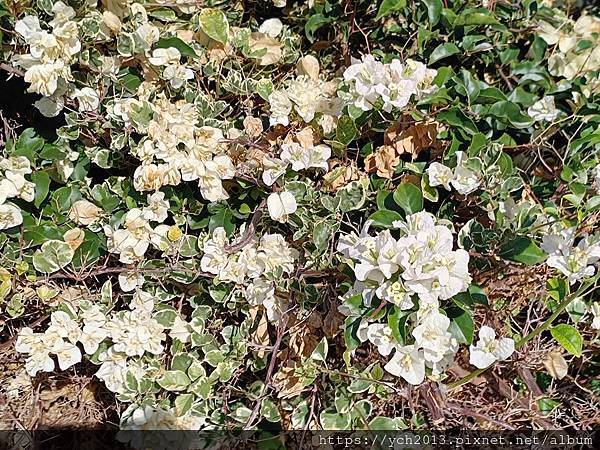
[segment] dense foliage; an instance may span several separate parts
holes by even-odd
[[[197,428],[392,429],[433,426],[427,416],[393,406],[407,386],[436,386],[444,392],[459,388],[484,370],[514,370],[524,363],[517,355],[536,339],[554,340],[565,350],[553,350],[538,370],[560,381],[567,373],[565,358],[591,357],[578,369],[593,378],[598,369],[600,306],[595,290],[600,249],[600,20],[596,10],[574,0],[525,0],[521,2],[458,0],[187,1],[183,0],[0,0],[3,72],[13,79],[22,79],[23,104],[3,109],[4,133],[0,162],[0,317],[5,341],[12,337],[29,377],[86,367],[119,399],[121,429]],[[534,281],[546,289],[541,297],[531,298],[544,314],[532,323],[526,309],[495,316],[509,299],[490,299],[482,275],[514,268],[548,274]],[[599,383],[588,383],[588,392],[598,394]]]

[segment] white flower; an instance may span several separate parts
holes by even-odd
[[[63,74],[65,67],[63,61],[35,65],[26,70],[24,77],[25,82],[30,83],[30,85],[27,92],[34,92],[46,96],[50,96],[57,90],[58,84],[58,80]]]
[[[137,309],[142,310],[148,313],[151,313],[154,307],[155,303],[155,296],[148,292],[143,291],[139,289],[135,291],[135,292],[129,305],[130,309],[134,310]]]
[[[481,369],[486,368],[498,360],[502,361],[508,359],[513,353],[515,349],[515,344],[513,339],[507,338],[496,339],[496,334],[494,330],[487,326],[481,326],[479,333],[479,340],[477,345],[470,345],[470,363]]]
[[[393,336],[391,328],[385,324],[370,324],[367,329],[366,334],[369,341],[376,346],[381,355],[386,356],[390,354],[397,344],[396,340]]]
[[[560,112],[556,108],[554,98],[553,96],[545,96],[539,100],[527,109],[528,114],[534,121],[539,122],[543,121],[550,122],[554,120],[559,116]]]
[[[293,214],[297,209],[297,204],[294,196],[291,192],[285,191],[277,192],[271,193],[267,199],[267,206],[271,219],[281,222],[285,222],[290,214]]]
[[[101,327],[93,323],[89,323],[84,325],[81,336],[79,337],[79,341],[83,346],[86,354],[91,355],[95,353],[98,349],[100,343],[105,340],[108,335],[108,331]]]
[[[87,87],[83,87],[85,88],[75,90],[73,97],[78,100],[78,107],[79,111],[95,111],[99,108],[100,100],[98,94],[94,89]]]
[[[146,219],[150,221],[155,221],[161,223],[167,219],[170,206],[168,200],[164,200],[165,194],[162,192],[157,192],[150,194],[147,197],[148,206],[143,209],[143,214]]]
[[[265,154],[262,161],[263,168],[262,179],[264,183],[268,186],[272,186],[278,178],[284,174],[288,165],[288,162],[285,162],[277,158],[272,158]]]
[[[276,18],[266,19],[259,27],[259,32],[263,33],[267,35],[272,38],[275,38],[281,33],[283,26],[282,22]]]
[[[43,352],[39,352],[35,353],[28,357],[25,363],[25,367],[28,374],[33,378],[39,371],[46,372],[50,372],[54,371],[55,367],[55,363],[49,355],[48,351]]]
[[[549,255],[546,264],[549,266],[557,269],[566,276],[570,284],[573,284],[579,280],[594,275],[595,271],[593,264],[600,260],[600,240],[598,237],[592,238],[585,236],[581,238],[576,246],[574,244],[576,227],[572,227],[561,230],[559,234],[543,235],[541,248]]]
[[[427,361],[434,362],[441,361],[451,348],[456,346],[455,341],[449,331],[450,321],[448,317],[437,311],[426,315],[421,322],[413,329],[412,334],[415,338],[416,344],[424,349],[424,356]]]
[[[65,311],[56,311],[51,314],[51,328],[48,329],[53,331],[62,338],[67,338],[73,345],[78,341],[81,334],[81,331],[77,322],[70,317]]]
[[[426,171],[428,176],[430,186],[434,187],[442,185],[446,190],[451,190],[450,182],[453,180],[454,174],[450,168],[442,164],[437,162],[432,162]]]
[[[14,30],[24,38],[26,42],[31,41],[38,33],[42,32],[39,21],[38,17],[31,15],[27,15],[15,23]]]
[[[401,377],[411,384],[416,385],[420,384],[424,381],[425,373],[425,362],[423,354],[423,351],[412,345],[402,346],[396,347],[396,350],[390,361],[384,366],[384,369],[393,375]]]
[[[154,50],[151,57],[147,60],[152,64],[158,66],[177,64],[180,62],[181,54],[178,49],[173,47],[168,48],[159,48]]]
[[[413,79],[404,77],[404,67],[399,59],[394,59],[389,66],[389,79],[384,89],[379,90],[384,103],[383,108],[384,111],[389,112],[394,108],[404,108],[409,102],[411,97],[416,91],[417,82]]]
[[[319,82],[306,76],[299,76],[289,83],[287,89],[287,94],[294,106],[294,109],[303,120],[304,122],[308,123],[312,121],[319,109],[321,102],[324,98]]]
[[[364,55],[361,62],[353,58],[352,65],[345,70],[343,75],[345,82],[351,82],[352,89],[351,93],[354,98],[354,106],[365,111],[371,110],[380,97],[380,93],[384,90],[388,80],[388,71],[384,64],[378,61],[371,55]]]
[[[454,170],[454,175],[450,183],[459,194],[467,195],[475,191],[480,186],[480,179],[478,175],[464,164],[464,152],[456,152],[457,158],[458,159],[456,168]]]
[[[403,284],[401,280],[398,280],[393,282],[387,281],[377,288],[376,292],[378,297],[383,300],[387,301],[397,306],[402,310],[407,310],[412,308],[414,304],[411,298],[411,294]]]
[[[144,277],[141,273],[133,271],[129,271],[118,275],[118,282],[120,287],[123,292],[129,292],[137,289],[138,288],[142,287],[145,281]]]
[[[292,142],[281,145],[282,151],[280,155],[281,160],[292,165],[292,170],[297,171],[312,168],[319,168],[324,170],[328,170],[328,165],[327,161],[331,155],[331,149],[325,145],[321,145],[305,147],[298,143]]]
[[[23,224],[23,219],[21,211],[18,207],[11,203],[4,204],[0,204],[0,230],[11,228]]]
[[[154,354],[160,354],[164,349],[161,343],[165,338],[164,329],[155,319],[150,316],[150,312],[142,308],[138,308],[132,311],[124,311],[112,318],[104,327],[109,331],[110,336],[114,343],[114,348],[116,352],[124,353],[128,356],[141,356],[146,352]]]
[[[178,64],[172,64],[165,67],[163,71],[163,76],[170,84],[174,89],[179,89],[185,84],[187,80],[190,80],[194,78],[194,72],[189,68],[184,65]]]
[[[61,370],[65,370],[74,365],[82,361],[82,356],[80,351],[78,347],[68,342],[64,341],[62,345],[52,350],[56,355],[58,360],[59,366]]]
[[[270,106],[271,113],[270,118],[270,125],[273,126],[279,124],[286,126],[289,124],[289,114],[291,113],[293,105],[290,99],[285,91],[275,90],[269,95],[268,99]]]

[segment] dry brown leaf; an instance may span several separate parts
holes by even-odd
[[[365,170],[370,173],[376,172],[378,176],[391,179],[393,176],[395,169],[401,161],[394,148],[395,147],[388,146],[382,146],[365,158]]]
[[[331,338],[337,335],[341,331],[340,326],[344,323],[346,316],[339,312],[337,304],[332,304],[328,310],[326,315],[323,321],[323,330],[326,337]]]
[[[253,32],[250,36],[249,41],[250,51],[253,53],[266,50],[266,53],[262,56],[258,58],[259,65],[268,65],[273,64],[280,60],[282,56],[282,44],[276,40],[263,33],[257,32]]]
[[[100,217],[102,209],[90,202],[86,200],[79,200],[74,202],[69,212],[69,218],[77,224],[86,226],[90,224]]]
[[[328,173],[324,175],[324,188],[330,191],[334,192],[340,189],[352,181],[359,180],[361,173],[352,161],[349,166],[340,165],[342,164],[339,160],[330,160],[330,165],[332,168]]]
[[[305,387],[295,375],[298,364],[294,361],[288,361],[286,365],[279,369],[279,371],[273,376],[273,384],[278,392],[278,398],[291,398],[301,394]]]
[[[306,127],[295,135],[296,140],[301,146],[305,148],[309,148],[313,147],[315,140],[315,135],[314,130],[310,127]]]
[[[427,149],[438,147],[437,136],[439,129],[439,124],[434,121],[426,121],[413,123],[409,120],[402,119],[387,129],[384,134],[384,145],[390,146],[394,148],[399,156],[406,153],[411,155],[413,159],[421,152]]]
[[[563,378],[567,375],[568,369],[568,365],[563,357],[560,352],[556,351],[551,351],[547,356],[543,362],[544,365],[552,377],[559,380]]]
[[[298,75],[305,75],[314,80],[318,80],[319,73],[320,69],[318,60],[312,55],[308,55],[299,59],[297,63],[297,71]]]
[[[267,352],[266,346],[267,347],[271,345],[270,338],[268,331],[268,321],[265,313],[261,311],[258,307],[252,307],[249,311],[251,317],[255,320],[260,313],[260,319],[256,328],[251,335],[250,339],[252,343],[256,345],[264,348],[259,348],[257,351],[258,357],[262,358]]]
[[[295,359],[302,356],[306,357],[310,356],[320,341],[320,331],[323,325],[323,320],[318,312],[314,311],[307,318],[300,320],[294,317],[289,329],[289,343],[290,357]]]
[[[76,250],[85,240],[85,236],[84,231],[79,228],[73,228],[64,233],[63,240],[69,245],[72,250]]]
[[[260,135],[263,131],[263,125],[261,120],[252,116],[246,116],[243,121],[244,130],[248,135],[252,137],[256,137]]]

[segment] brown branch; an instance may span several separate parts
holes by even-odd
[[[8,64],[4,63],[0,63],[0,69],[1,69],[11,74],[23,77],[25,73],[21,70],[14,67]]]
[[[243,236],[234,243],[224,248],[229,254],[234,253],[241,249],[251,242],[255,235],[256,230],[257,226],[261,219],[263,215],[266,202],[264,199],[257,207],[254,212],[248,227],[245,232]]]

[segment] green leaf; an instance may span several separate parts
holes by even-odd
[[[320,421],[322,426],[324,430],[345,430],[350,429],[351,423],[351,417],[349,413],[336,413],[322,412],[320,415]]]
[[[463,11],[454,23],[454,26],[473,25],[477,25],[494,24],[498,23],[497,19],[493,17],[488,9],[484,8],[468,8]]]
[[[440,112],[437,116],[438,120],[446,122],[450,125],[458,127],[466,131],[471,134],[474,134],[478,132],[478,130],[474,122],[461,111],[457,108],[453,108],[448,110]]]
[[[448,57],[455,54],[460,53],[459,48],[453,43],[444,43],[435,48],[431,54],[429,60],[429,64],[432,64],[440,60]]]
[[[310,357],[311,359],[324,362],[326,360],[328,352],[328,344],[327,339],[328,338],[324,337],[323,338],[319,343],[315,349],[313,351]]]
[[[388,325],[390,328],[394,337],[401,345],[405,345],[406,335],[406,323],[412,311],[400,310],[400,308],[394,305],[391,311],[388,315]]]
[[[449,329],[450,333],[456,338],[459,343],[470,345],[473,341],[474,327],[474,323],[470,313],[460,308],[456,308],[452,307],[447,309],[446,312],[451,321]]]
[[[175,411],[177,416],[181,416],[185,414],[191,408],[194,401],[194,395],[189,393],[185,393],[187,394],[182,394],[178,396],[175,400]]]
[[[344,339],[346,347],[349,351],[353,350],[359,347],[361,343],[357,336],[357,332],[361,322],[360,318],[349,317],[345,319],[344,330]]]
[[[517,237],[517,238],[509,242],[502,247],[500,251],[500,256],[505,259],[529,265],[539,264],[545,260],[547,256],[545,252],[532,240],[526,237]]]
[[[53,273],[63,268],[70,263],[74,255],[73,249],[65,242],[57,240],[50,240],[42,244],[41,248],[34,253],[33,258],[33,264],[36,270],[43,273]]]
[[[385,228],[390,228],[393,226],[393,222],[402,219],[402,216],[398,213],[394,211],[385,210],[381,210],[373,213],[368,219],[373,221],[373,226],[377,226]]]
[[[403,183],[393,192],[393,198],[396,204],[397,204],[408,214],[412,214],[423,210],[424,204],[423,195],[420,189],[412,183]]]
[[[341,144],[347,145],[354,140],[357,134],[357,129],[353,119],[349,116],[343,115],[339,119],[336,131],[336,138]]]
[[[380,5],[375,20],[379,20],[381,18],[394,12],[396,12],[406,7],[407,0],[383,0]]]
[[[232,221],[233,216],[232,212],[228,209],[223,207],[218,210],[215,214],[210,217],[209,222],[209,232],[212,233],[216,228],[220,227],[224,228],[228,235],[232,233],[234,229],[234,225]]]
[[[325,251],[329,247],[329,243],[333,235],[337,228],[331,223],[327,221],[320,221],[314,226],[313,233],[313,240],[316,247],[321,252]]]
[[[480,84],[478,80],[472,75],[470,71],[462,69],[462,76],[469,101],[469,103],[473,103],[479,95],[480,91]]]
[[[366,190],[363,184],[359,181],[353,181],[338,191],[335,198],[338,202],[339,208],[342,213],[359,209],[364,205],[366,198]]]
[[[45,172],[39,171],[32,174],[32,181],[35,185],[34,205],[38,208],[48,195],[50,182],[50,176]]]
[[[155,48],[176,48],[182,55],[187,56],[194,58],[198,58],[198,56],[193,49],[193,48],[180,39],[176,37],[172,37],[168,38],[162,38],[156,43]]]
[[[190,379],[183,371],[177,370],[172,370],[164,373],[161,377],[157,379],[157,382],[160,386],[169,391],[181,391],[185,389],[190,383]]]
[[[427,8],[427,12],[430,25],[433,27],[439,23],[443,6],[442,0],[423,0],[423,2]]]
[[[308,39],[311,43],[314,42],[314,33],[320,28],[324,25],[335,21],[335,17],[327,17],[319,13],[320,14],[315,14],[311,16],[305,25],[305,33]]]
[[[558,324],[551,329],[551,334],[558,343],[570,353],[577,357],[582,356],[583,339],[577,329],[570,325],[564,324]]]
[[[199,20],[201,29],[211,38],[224,44],[227,43],[229,30],[229,24],[225,15],[220,9],[206,8],[199,13]]]
[[[13,153],[14,156],[26,156],[30,161],[34,161],[35,157],[37,153],[44,145],[44,139],[38,136],[33,128],[28,128],[23,131],[19,137],[16,144],[15,150]]]

